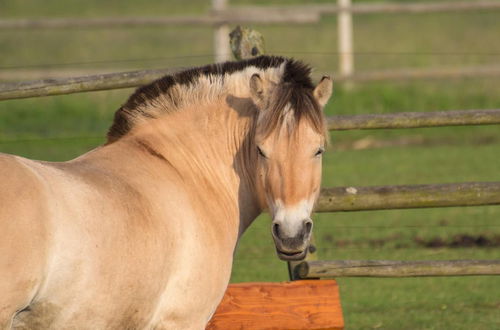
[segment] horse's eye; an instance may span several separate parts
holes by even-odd
[[[323,149],[325,148],[320,147],[322,148],[319,148],[315,154],[315,157],[317,157],[323,154],[325,150]]]
[[[264,158],[268,158],[267,157],[260,147],[257,146],[257,150],[259,155]]]

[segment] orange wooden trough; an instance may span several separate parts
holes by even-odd
[[[276,283],[265,282],[261,283],[249,283],[233,284],[229,286],[222,301],[208,325],[206,330],[214,330],[257,329],[261,330],[270,329],[292,329],[296,330],[305,329],[343,329],[344,325],[337,283],[333,280],[305,280],[299,281]]]

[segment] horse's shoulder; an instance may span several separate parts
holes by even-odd
[[[22,157],[5,154],[0,154],[0,181],[3,183],[4,189],[13,184],[19,183],[20,180],[29,180],[30,174],[31,171],[27,168],[24,162]]]
[[[30,161],[22,157],[0,154],[0,205],[2,205],[3,212],[0,212],[4,214],[10,210],[17,210],[16,212],[21,213],[29,209],[33,209],[40,205],[41,200],[40,197],[43,190],[43,184],[39,176],[35,167],[30,166]]]

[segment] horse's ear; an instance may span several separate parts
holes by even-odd
[[[321,80],[315,88],[313,92],[313,94],[315,98],[322,108],[323,107],[324,107],[328,101],[332,93],[332,89],[333,85],[332,80],[329,76],[323,76]]]
[[[264,84],[259,74],[256,73],[251,76],[249,85],[250,89],[251,96],[255,104],[259,107],[263,106],[264,100]]]

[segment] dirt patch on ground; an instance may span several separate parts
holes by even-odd
[[[323,237],[324,240],[330,244],[338,248],[346,248],[353,247],[368,246],[371,248],[380,248],[384,247],[389,244],[393,244],[393,246],[395,242],[397,247],[401,244],[400,242],[405,238],[400,234],[395,234],[388,236],[374,239],[364,240],[335,239],[332,234],[325,234]]]
[[[424,239],[417,237],[414,240],[417,245],[422,247],[431,248],[441,248],[445,247],[452,248],[461,248],[484,247],[500,247],[500,235],[487,236],[485,235],[479,235],[459,234],[447,239],[439,237],[428,239]]]
[[[424,248],[496,248],[500,247],[500,235],[494,235],[480,234],[476,235],[466,234],[458,234],[451,237],[435,237],[425,238],[418,236],[411,238],[406,238],[400,234],[396,234],[380,238],[365,240],[354,240],[336,239],[330,234],[326,234],[322,237],[328,244],[338,248],[366,247],[373,248],[393,248],[397,249],[402,248],[408,248],[412,246],[416,246]]]

